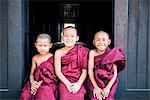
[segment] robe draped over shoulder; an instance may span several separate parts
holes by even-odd
[[[56,75],[55,77],[54,65],[52,59],[48,59],[48,60],[42,63],[36,68],[34,73],[35,79],[35,80],[39,81],[43,80],[43,84],[42,85],[54,86],[52,85],[56,84],[57,80]]]
[[[58,80],[56,76],[55,77],[54,65],[54,61],[53,59],[55,58],[51,57],[48,60],[43,62],[38,66],[36,68],[33,75],[34,75],[34,80],[39,81],[43,80],[43,83],[42,84],[37,91],[36,95],[35,96],[31,95],[30,90],[31,86],[30,82],[26,82],[28,83],[24,85],[22,92],[20,96],[20,100],[32,100],[36,99],[45,100],[57,100],[54,98],[56,98],[58,94],[57,89],[57,84],[58,86],[57,82]]]
[[[81,45],[75,45],[70,51],[61,58],[61,66],[62,66],[61,70],[62,72],[66,77],[69,81],[73,82],[77,82],[80,77],[81,73],[81,71],[84,67],[85,70],[87,67],[88,53],[89,49]]]
[[[116,64],[117,66],[117,71],[118,73],[124,69],[125,68],[125,64],[126,62],[124,54],[122,49],[120,48],[113,48],[112,50],[109,48],[108,47],[104,54],[100,55],[94,57],[94,74],[95,80],[98,86],[102,89],[106,86],[113,76],[113,64]],[[109,100],[110,97],[112,99],[114,96],[117,86],[118,80],[118,78],[117,78],[111,89],[109,96],[105,99],[108,100]],[[90,98],[94,98],[93,95],[93,87],[89,79],[88,80],[88,90]]]
[[[88,55],[89,49],[81,45],[75,45],[74,47],[61,58],[61,70],[65,77],[72,83],[77,82],[79,79],[81,75],[82,71],[82,69],[86,69],[87,67]],[[60,99],[63,100],[84,100],[84,95],[86,92],[84,85],[82,85],[79,91],[75,94],[69,93],[69,92],[66,87],[62,82],[60,82],[59,87],[60,95]]]

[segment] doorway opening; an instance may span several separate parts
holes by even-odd
[[[112,41],[110,47],[113,47],[114,43],[113,21],[114,17],[114,9],[113,11],[114,5],[114,1],[112,0],[91,0],[87,1],[73,0],[66,1],[68,0],[62,0],[58,1],[52,0],[46,1],[48,0],[29,0],[28,3],[28,15],[29,25],[28,23],[29,31],[29,36],[27,40],[28,44],[27,48],[28,50],[26,60],[26,65],[28,65],[28,68],[25,68],[25,71],[26,75],[29,74],[31,66],[31,62],[32,56],[36,54],[36,50],[34,46],[34,44],[36,37],[39,33],[45,33],[49,34],[52,38],[52,43],[60,42],[61,40],[61,35],[62,29],[68,25],[72,25],[76,27],[78,31],[80,37],[79,42],[83,42],[91,47],[93,47],[92,42],[94,35],[97,31],[103,30],[109,33]]]

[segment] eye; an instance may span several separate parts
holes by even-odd
[[[105,41],[105,38],[103,38],[102,41]]]
[[[97,39],[94,41],[98,41],[97,42],[101,40]]]
[[[39,44],[38,46],[41,47],[43,46]]]
[[[64,37],[68,37],[68,35],[64,35]]]
[[[50,45],[46,44],[45,43],[44,47],[48,47]]]

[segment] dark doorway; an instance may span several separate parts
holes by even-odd
[[[113,47],[113,9],[113,0],[91,0],[87,1],[73,0],[66,1],[68,0],[61,0],[57,1],[51,0],[50,1],[46,0],[29,0],[28,21],[29,19],[29,34],[27,40],[28,41],[27,48],[27,61],[26,61],[28,68],[25,73],[27,74],[30,72],[31,60],[32,57],[36,52],[34,45],[35,40],[37,35],[42,32],[45,32],[51,35],[53,43],[60,42],[60,35],[65,23],[74,24],[75,24],[76,27],[78,31],[80,39],[81,40],[78,41],[83,42],[91,47],[92,47],[92,40],[95,33],[96,32],[100,30],[103,30],[109,33],[112,40],[111,48],[112,47]]]

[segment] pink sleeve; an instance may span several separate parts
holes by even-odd
[[[103,64],[114,63],[118,66],[117,67],[118,72],[122,71],[125,67],[126,60],[122,49],[120,48],[115,48],[113,49],[105,56],[103,60]]]
[[[87,69],[88,63],[88,57],[89,49],[83,46],[80,46],[79,44],[78,49],[78,63],[81,68]]]

